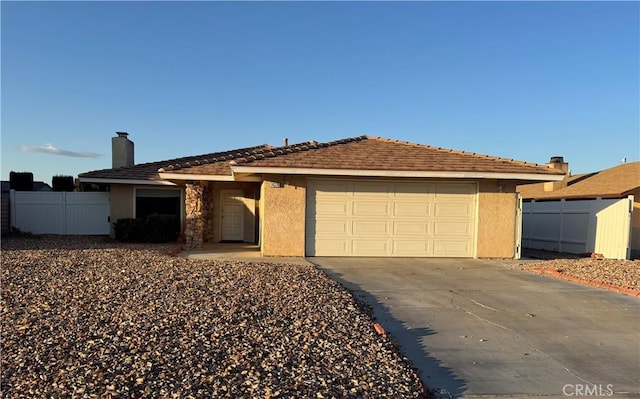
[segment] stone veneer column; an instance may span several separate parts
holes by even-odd
[[[204,242],[213,242],[213,203],[214,205],[213,196],[214,191],[211,182],[203,182],[204,186],[203,188],[202,201],[202,209],[204,225],[203,238]]]
[[[204,239],[204,228],[203,199],[204,187],[198,182],[196,183],[188,183],[185,187],[185,211],[186,215],[185,236],[185,244],[187,248],[196,248],[201,247]]]

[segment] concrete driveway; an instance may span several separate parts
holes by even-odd
[[[514,269],[504,262],[467,259],[370,258],[317,258],[307,258],[351,291],[356,297],[372,305],[375,316],[417,368],[427,386],[441,390],[443,397],[474,397],[497,396],[520,397],[543,396],[547,397],[590,396],[640,397],[640,299]]]

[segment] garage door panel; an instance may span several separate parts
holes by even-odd
[[[358,216],[375,217],[389,217],[389,202],[376,201],[372,202],[366,201],[354,201],[353,206],[353,216],[358,217]]]
[[[424,200],[421,202],[393,202],[393,216],[402,217],[428,217],[430,214],[430,204]]]
[[[433,240],[433,255],[437,257],[449,257],[454,256],[465,257],[472,256],[472,250],[471,246],[468,241],[458,240]]]
[[[393,181],[365,181],[347,180],[335,183],[327,179],[309,179],[307,190],[307,256],[410,256],[415,257],[436,256],[470,257],[474,254],[476,184]],[[347,190],[341,193],[327,191],[320,193],[318,189],[329,190]]]
[[[417,235],[426,236],[429,232],[429,222],[411,221],[393,221],[393,236],[411,235],[409,236]]]
[[[425,253],[431,252],[429,246],[429,241],[423,240],[405,240],[393,239],[393,250],[392,255],[399,256],[424,256]]]
[[[385,237],[389,234],[389,222],[384,220],[378,221],[356,221],[358,220],[352,222],[352,232],[353,236],[370,236],[381,235]]]
[[[356,254],[359,256],[387,256],[389,251],[389,243],[387,239],[352,239],[352,254]]]
[[[343,217],[347,217],[349,213],[348,204],[349,203],[337,201],[333,198],[326,201],[322,201],[316,204],[316,212],[324,216],[334,217],[338,216]]]
[[[325,235],[338,234],[343,234],[343,235],[348,233],[348,224],[347,220],[340,220],[322,219],[316,221],[316,233],[320,232]]]
[[[335,239],[319,238],[315,242],[313,253],[316,254],[336,254],[332,256],[348,256],[349,254],[347,243],[343,240],[339,239]]]
[[[468,222],[464,221],[456,222],[458,221],[435,221],[434,224],[434,237],[443,236],[458,236],[471,237],[471,226]]]
[[[469,219],[473,213],[472,204],[468,202],[436,202],[434,208],[434,214],[436,218],[448,217]]]

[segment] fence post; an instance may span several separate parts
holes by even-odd
[[[15,209],[15,190],[11,189],[10,190],[10,202],[9,207],[10,219],[10,223],[9,230],[11,231],[13,227],[15,224],[16,213]]]
[[[63,225],[62,226],[63,234],[66,235],[68,234],[67,221],[67,210],[66,195],[67,193],[63,191],[62,193],[61,202],[62,221]]]

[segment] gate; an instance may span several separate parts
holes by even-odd
[[[110,208],[108,192],[39,192],[15,191],[10,191],[11,225],[23,231],[38,234],[85,235],[110,235]]]
[[[563,200],[542,201],[532,201],[523,203],[522,247],[527,248],[578,254],[595,252],[603,255],[607,258],[618,259],[629,259],[630,253],[631,218],[633,210],[633,196],[620,199]]]

